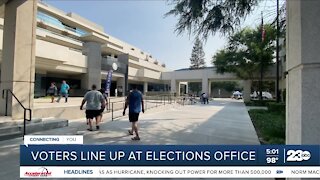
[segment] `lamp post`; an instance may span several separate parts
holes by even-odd
[[[276,25],[277,29],[276,27],[276,101],[279,102],[280,102],[280,98],[279,81],[279,68],[280,64],[279,59],[279,0],[275,0],[277,1],[277,7],[276,5],[277,10]]]

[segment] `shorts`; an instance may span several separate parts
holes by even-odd
[[[96,117],[101,115],[101,110],[87,110],[85,111],[86,115],[87,120],[88,119],[92,119]]]
[[[49,96],[54,96],[56,94],[54,93],[49,93],[48,92]]]
[[[139,113],[129,113],[129,122],[137,122],[139,117]]]

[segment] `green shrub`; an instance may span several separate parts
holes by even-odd
[[[248,106],[267,106],[267,104],[271,102],[276,102],[273,100],[252,100],[248,102],[246,102],[244,103]]]
[[[274,112],[285,113],[286,109],[285,103],[284,103],[271,102],[267,103],[267,106],[269,111]]]
[[[269,143],[284,142],[285,136],[285,115],[284,113],[268,111],[269,110],[254,109],[249,111],[249,113],[258,134],[260,136]],[[278,139],[282,139],[281,141]]]

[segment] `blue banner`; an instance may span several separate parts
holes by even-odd
[[[28,145],[30,146],[20,145],[20,165],[23,166],[109,166],[320,166],[319,153],[320,155],[319,146],[314,145],[302,146],[289,145],[277,146],[251,145],[247,146],[239,145],[221,145],[217,146],[213,145]]]
[[[109,97],[110,95],[110,91],[112,79],[112,75],[113,71],[111,70],[109,70],[106,78],[105,89],[106,93],[107,93]]]

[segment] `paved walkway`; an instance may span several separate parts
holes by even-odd
[[[141,114],[140,121],[140,131],[141,141],[130,141],[131,137],[127,135],[127,130],[130,125],[126,116],[120,118],[114,121],[104,121],[101,126],[101,130],[90,132],[86,131],[85,119],[71,120],[68,127],[41,132],[40,134],[54,135],[55,134],[80,134],[84,135],[84,143],[87,144],[259,144],[259,141],[244,104],[240,101],[225,99],[218,99],[208,105],[197,104],[190,106],[167,106],[156,111],[154,110]],[[21,138],[0,142],[0,177],[6,177],[3,179],[18,179],[19,165],[19,144],[23,142]]]

